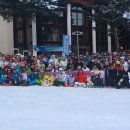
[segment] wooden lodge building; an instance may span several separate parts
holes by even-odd
[[[5,31],[10,31],[8,32],[9,33],[5,32],[5,35],[2,31],[1,34],[5,36],[5,40],[1,40],[2,36],[0,37],[0,41],[3,46],[4,47],[0,49],[0,52],[5,53],[12,53],[14,49],[17,50],[17,48],[21,54],[22,52],[33,48],[33,46],[49,46],[53,47],[58,46],[62,46],[63,40],[63,35],[67,35],[71,38],[69,38],[69,42],[71,49],[73,53],[77,54],[77,49],[79,50],[79,54],[86,54],[86,52],[91,52],[95,53],[100,51],[107,51],[109,52],[114,51],[115,47],[114,40],[112,40],[113,38],[109,35],[107,30],[110,26],[105,23],[99,23],[92,20],[88,17],[88,13],[92,12],[93,14],[93,11],[88,8],[86,8],[93,4],[88,0],[68,0],[68,2],[61,5],[59,6],[62,8],[58,8],[55,13],[58,14],[59,17],[48,18],[44,18],[39,14],[34,15],[32,18],[26,17],[16,17],[14,18],[12,23],[5,23],[5,21],[0,23],[0,27],[6,26]],[[130,46],[128,42],[130,39],[129,40],[125,38],[125,39],[121,40],[121,44],[120,45],[124,48],[122,49],[126,49],[130,48]],[[82,35],[74,35],[75,32],[82,32]],[[60,53],[58,52],[54,52],[49,51],[45,53]],[[0,18],[0,22],[1,21],[2,18]],[[9,38],[7,41],[7,37]],[[42,52],[40,53],[44,53],[46,52]],[[124,41],[125,43],[122,42]]]

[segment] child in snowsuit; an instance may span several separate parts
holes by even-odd
[[[72,74],[71,69],[68,69],[67,77],[65,82],[65,86],[68,87],[73,87],[74,85],[74,76]]]
[[[34,72],[29,74],[27,80],[30,86],[31,85],[36,85],[40,84],[39,78],[37,70],[34,70]]]
[[[11,81],[12,85],[16,86],[20,86],[21,84],[22,79],[22,75],[18,72],[16,68],[15,67],[11,73]]]
[[[113,67],[115,66],[111,65],[109,71],[109,78],[110,86],[112,87],[116,87],[117,81],[117,70]]]
[[[52,72],[47,72],[43,77],[43,79],[41,79],[41,85],[44,86],[48,87],[49,86],[53,86],[54,82],[54,76],[50,73]]]
[[[75,78],[75,82],[74,87],[86,87],[87,77],[84,73],[82,69],[80,69],[76,77]]]
[[[102,81],[100,77],[100,74],[95,74],[95,78],[93,80],[94,86],[97,87],[101,87],[102,85]]]
[[[119,89],[125,87],[125,88],[129,88],[130,86],[129,81],[128,72],[125,71],[123,67],[121,67],[121,70],[118,74],[117,80],[117,84],[116,88]]]
[[[0,68],[0,84],[3,85],[5,84],[7,80],[7,76],[4,71],[4,70]]]
[[[65,86],[66,78],[67,80],[67,75],[62,68],[59,68],[59,72],[57,76],[56,74],[56,77],[54,85],[57,86]]]

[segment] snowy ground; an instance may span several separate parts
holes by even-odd
[[[130,130],[130,89],[121,89],[123,90],[100,88],[101,89],[75,88],[60,88],[52,87],[54,88],[31,87],[0,87],[0,130]]]

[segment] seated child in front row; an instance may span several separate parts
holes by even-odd
[[[74,87],[86,87],[87,77],[85,74],[82,69],[80,69],[76,77],[75,78],[75,82]]]
[[[91,81],[93,82],[93,86],[97,87],[101,87],[102,85],[102,79],[100,78],[100,74],[95,74],[93,71],[91,74]]]
[[[54,77],[49,70],[46,74],[45,72],[45,76],[44,74],[42,81],[41,79],[41,85],[46,87],[53,86],[54,82]]]
[[[73,77],[71,69],[68,69],[68,72],[66,77],[65,86],[68,87],[73,87],[74,85],[74,75]]]

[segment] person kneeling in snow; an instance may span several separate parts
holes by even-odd
[[[117,89],[124,88],[129,88],[130,87],[129,80],[128,72],[125,71],[123,66],[122,65],[121,70],[118,75],[117,79],[117,83],[116,87]]]
[[[87,77],[84,73],[82,69],[80,69],[76,77],[75,78],[75,82],[74,87],[86,87]]]
[[[74,75],[73,77],[71,69],[68,69],[67,77],[65,82],[65,86],[68,87],[73,87],[74,85]]]
[[[17,86],[21,85],[22,77],[21,73],[18,72],[16,68],[15,67],[11,73],[11,82],[12,84],[11,85]]]
[[[6,83],[7,79],[7,75],[5,74],[4,69],[3,71],[0,67],[0,85],[8,85]]]
[[[93,80],[94,86],[97,87],[101,87],[102,85],[102,79],[100,77],[100,73],[96,74],[95,75],[95,76]]]
[[[40,83],[39,79],[38,72],[37,70],[34,70],[34,72],[30,73],[28,76],[27,80],[30,86],[31,85],[39,85]]]
[[[51,73],[51,72],[48,71],[43,77],[43,79],[41,81],[41,85],[46,87],[53,86],[54,82],[54,77]]]
[[[67,75],[63,70],[62,68],[59,68],[59,72],[57,76],[56,77],[54,85],[57,86],[65,86],[65,83],[67,79]]]
[[[93,88],[94,84],[91,79],[91,77],[88,77],[87,80],[87,87],[91,88],[92,86]]]

